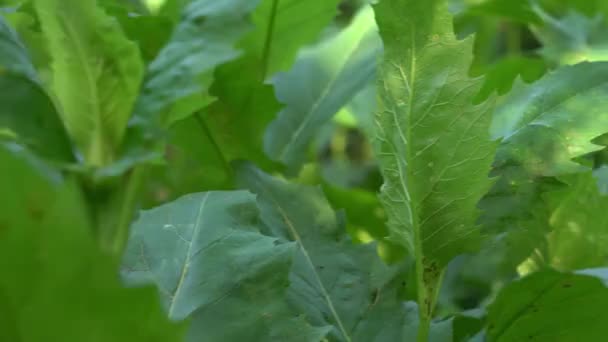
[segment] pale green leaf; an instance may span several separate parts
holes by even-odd
[[[126,39],[119,24],[96,5],[95,0],[36,0],[34,4],[41,23],[43,33],[47,40],[50,54],[52,58],[52,75],[51,88],[60,106],[60,113],[69,133],[83,154],[87,163],[94,166],[104,166],[114,159],[122,141],[140,85],[143,72],[143,67],[137,45]]]
[[[495,150],[495,143],[491,141],[487,132],[491,121],[491,102],[472,106],[473,99],[481,87],[482,79],[469,79],[467,72],[472,59],[472,37],[458,42],[452,31],[452,21],[445,1],[412,1],[384,1],[376,6],[376,17],[384,43],[385,54],[379,85],[379,108],[376,118],[374,147],[385,181],[380,195],[389,219],[388,224],[391,240],[405,247],[413,256],[430,265],[445,266],[454,256],[474,249],[479,237],[479,231],[475,224],[477,213],[476,204],[491,185],[488,175]]]
[[[533,175],[549,176],[583,171],[587,168],[571,159],[602,149],[590,141],[608,131],[608,62],[594,62],[562,67],[529,86],[519,82],[495,111],[491,131],[493,137],[502,139],[497,158],[497,165],[512,164],[520,165]]]
[[[562,180],[569,183],[568,187],[561,191],[550,194],[549,200],[554,206],[549,222],[552,228],[552,232],[548,237],[548,263],[560,270],[572,270],[603,266],[608,258],[608,218],[605,214],[608,210],[608,196],[600,194],[596,181],[591,172],[586,172],[579,175],[567,177]]]
[[[323,41],[320,45],[302,52],[292,69],[288,72],[277,76],[273,81],[277,98],[285,107],[267,129],[264,139],[264,149],[271,158],[282,162],[292,169],[297,170],[305,160],[306,150],[318,132],[340,109],[346,105],[374,79],[376,71],[376,61],[381,50],[381,46],[371,8],[366,6],[353,20],[351,25],[330,39]]]

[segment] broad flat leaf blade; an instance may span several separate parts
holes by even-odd
[[[87,211],[75,186],[63,183],[60,177],[35,158],[14,146],[1,145],[0,150],[0,163],[3,168],[3,175],[0,179],[0,204],[3,208],[0,212],[0,264],[3,274],[0,278],[0,341],[64,341],[68,342],[87,341],[95,342],[110,341],[124,342],[131,341],[159,341],[172,342],[180,339],[182,335],[180,327],[169,322],[163,313],[153,287],[125,289],[117,277],[118,265],[108,256],[101,252],[91,233],[91,228],[85,215]]]
[[[498,165],[511,164],[521,165],[532,175],[550,176],[583,171],[587,168],[571,159],[602,149],[590,141],[608,131],[608,95],[608,62],[594,62],[562,67],[544,77],[535,83],[528,85],[518,82],[510,93],[495,111],[491,131],[492,137],[503,139],[496,158]]]
[[[492,183],[488,177],[495,147],[487,132],[491,121],[491,102],[471,105],[482,83],[482,79],[470,79],[467,74],[472,58],[472,38],[457,41],[452,30],[452,21],[445,1],[412,1],[384,1],[376,6],[376,18],[384,43],[385,55],[381,68],[379,86],[379,108],[375,118],[374,147],[385,181],[380,195],[388,216],[388,224],[391,240],[403,246],[417,258],[423,258],[424,262],[445,266],[454,256],[474,249],[479,239],[479,231],[475,224],[477,213],[476,204]]]
[[[278,244],[276,239],[260,234],[257,227],[258,210],[253,195],[245,191],[211,192],[188,195],[168,204],[144,212],[134,225],[124,260],[123,275],[127,282],[132,284],[153,282],[157,285],[170,318],[175,319],[191,318],[191,326],[188,336],[189,341],[241,341],[245,339],[260,341],[269,341],[278,336],[289,336],[304,341],[318,340],[327,333],[327,328],[311,328],[303,318],[295,318],[284,302],[285,290],[288,285],[288,274],[293,252],[293,244]]]
[[[551,270],[545,270],[531,275],[507,286],[500,292],[488,311],[486,336],[488,341],[522,341],[526,340],[539,341],[573,341],[578,340],[591,341],[602,340],[608,332],[608,327],[605,323],[608,318],[605,308],[608,303],[608,288],[602,283],[602,279],[587,275],[561,273]]]
[[[68,131],[83,154],[88,164],[95,166],[103,166],[112,161],[122,141],[140,85],[143,74],[143,66],[137,46],[125,37],[119,24],[96,5],[95,0],[36,0],[34,4],[41,23],[43,34],[47,39],[52,62],[52,74],[51,89],[61,107],[60,113]]]
[[[248,164],[240,164],[238,170],[238,178],[245,186],[258,195],[262,221],[266,226],[265,234],[276,237],[283,241],[293,241],[298,245],[289,279],[288,302],[296,311],[304,314],[316,326],[332,326],[331,340],[344,341],[382,341],[382,336],[403,341],[408,316],[398,294],[406,285],[402,276],[403,264],[388,268],[377,255],[375,245],[354,245],[347,235],[340,216],[335,213],[322,193],[320,188],[290,183],[270,176]]]
[[[305,160],[307,149],[318,132],[340,109],[346,105],[371,82],[375,79],[377,59],[382,47],[374,20],[372,8],[366,6],[353,20],[351,25],[335,36],[310,49],[303,51],[290,71],[276,76],[273,81],[277,98],[285,106],[274,121],[267,128],[264,139],[264,149],[271,158],[286,164],[291,170],[297,170]]]

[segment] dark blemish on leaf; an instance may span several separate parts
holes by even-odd
[[[318,267],[319,270],[324,270],[325,267],[321,265],[319,266]]]
[[[493,330],[495,327],[496,326],[492,323],[490,323],[488,327],[489,330]]]
[[[401,284],[402,287],[405,287],[406,286],[406,282],[404,281],[402,281]]]
[[[562,285],[563,288],[568,288],[572,287],[572,284],[568,283],[565,283],[563,284]]]
[[[373,306],[374,305],[377,303],[379,297],[379,293],[378,289],[375,289],[371,292],[370,301],[371,302]]]

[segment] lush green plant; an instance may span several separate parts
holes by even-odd
[[[0,341],[496,341],[602,341],[608,332],[608,148],[608,8],[605,1],[509,0],[378,0],[177,0],[155,1],[97,0],[0,0],[0,267]]]

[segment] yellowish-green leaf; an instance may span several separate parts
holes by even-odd
[[[60,113],[69,133],[80,149],[87,163],[94,166],[106,165],[113,160],[122,140],[140,85],[143,72],[143,68],[138,47],[125,37],[119,24],[96,5],[96,0],[35,0],[35,6],[52,59],[52,75],[51,88],[61,109]]]

